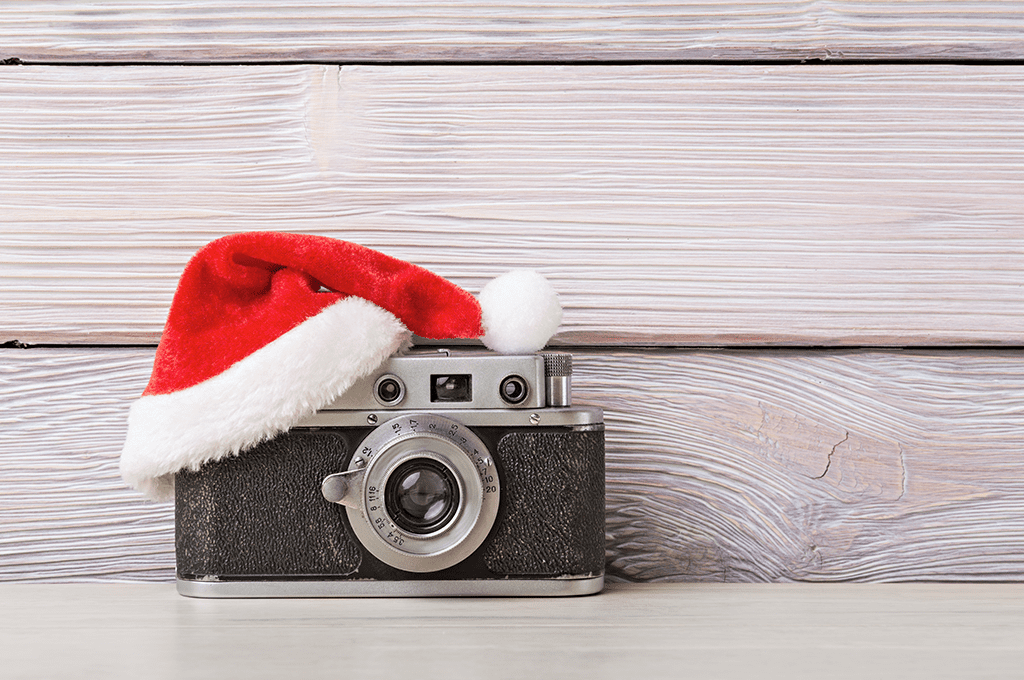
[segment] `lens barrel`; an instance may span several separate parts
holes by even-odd
[[[343,501],[353,531],[361,544],[380,561],[401,570],[420,573],[434,572],[459,564],[481,545],[494,525],[500,500],[500,479],[493,459],[485,444],[471,429],[452,419],[433,413],[408,413],[382,423],[367,435],[359,445],[360,456],[353,456],[345,475],[351,475],[354,492]]]

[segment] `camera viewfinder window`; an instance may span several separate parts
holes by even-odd
[[[472,401],[472,384],[471,375],[465,374],[455,375],[431,375],[431,402],[439,403],[466,402]]]

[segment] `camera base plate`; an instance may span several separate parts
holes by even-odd
[[[235,580],[225,581],[209,579],[201,580],[177,579],[177,592],[183,596],[201,598],[298,598],[321,597],[447,597],[458,596],[481,597],[559,597],[588,595],[600,592],[604,584],[604,574],[542,579],[419,580],[394,581],[364,580],[264,580],[254,581]]]

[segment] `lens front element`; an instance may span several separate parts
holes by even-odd
[[[398,467],[387,479],[385,493],[385,503],[390,516],[400,528],[414,534],[424,535],[432,533],[443,527],[454,517],[459,506],[460,495],[457,481],[448,468],[431,458],[421,458],[407,461]]]
[[[408,414],[385,422],[372,431],[359,445],[361,462],[350,462],[349,472],[361,471],[359,502],[345,505],[349,520],[358,540],[374,556],[389,565],[405,571],[422,573],[438,571],[458,564],[480,547],[494,524],[499,503],[500,485],[494,462],[484,443],[467,427],[449,418],[434,414]]]

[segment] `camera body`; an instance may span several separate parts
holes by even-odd
[[[444,351],[394,357],[327,407],[290,430],[237,456],[177,474],[175,482],[177,576],[180,594],[202,597],[418,596],[472,595],[492,596],[581,595],[600,591],[604,582],[604,427],[601,409],[571,406],[571,356],[563,353],[519,356]]]

